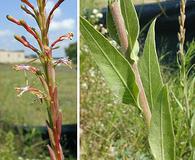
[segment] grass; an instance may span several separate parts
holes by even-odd
[[[38,101],[31,95],[25,93],[22,97],[18,97],[14,89],[16,87],[20,87],[25,85],[25,80],[23,72],[17,72],[12,69],[12,65],[0,65],[0,90],[1,88],[0,97],[0,120],[8,122],[14,124],[45,125],[46,113],[46,106],[42,104]],[[59,86],[59,96],[60,106],[62,110],[63,114],[63,123],[65,124],[76,123],[76,69],[68,69],[63,66],[57,67],[57,82]],[[35,77],[29,76],[30,85],[37,86],[40,90],[41,87]]]

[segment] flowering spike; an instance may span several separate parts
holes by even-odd
[[[31,49],[38,54],[40,60],[43,66],[44,75],[36,68],[32,66],[24,65],[17,65],[13,68],[18,71],[23,70],[37,75],[44,89],[44,93],[41,91],[28,85],[20,88],[16,88],[17,93],[18,91],[18,96],[22,96],[26,92],[30,93],[34,95],[41,100],[44,99],[47,105],[48,119],[47,124],[48,130],[51,146],[47,145],[51,160],[63,160],[64,158],[62,150],[60,143],[61,127],[62,121],[62,114],[59,110],[59,105],[57,91],[57,86],[55,78],[55,65],[62,63],[71,67],[71,61],[67,59],[61,59],[53,63],[52,58],[52,53],[53,49],[57,49],[56,48],[55,44],[66,39],[72,39],[73,34],[72,33],[62,36],[55,41],[52,46],[49,45],[48,32],[52,17],[54,12],[60,5],[64,0],[57,0],[57,2],[54,6],[50,12],[48,18],[45,11],[46,9],[46,4],[47,0],[37,0],[38,11],[29,1],[31,0],[20,0],[25,4],[21,6],[21,9],[25,11],[25,13],[30,15],[35,18],[41,33],[37,32],[35,29],[30,26],[23,20],[18,20],[10,16],[7,16],[7,19],[16,24],[21,26],[35,38],[39,45],[40,51],[30,44],[24,36],[20,36],[16,35],[15,39],[22,43],[25,46]]]

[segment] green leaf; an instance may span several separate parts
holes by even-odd
[[[138,17],[133,3],[132,0],[120,0],[121,9],[125,24],[128,34],[128,38],[129,46],[128,50],[130,58],[130,59],[136,62],[137,62],[138,58],[139,46],[139,44],[137,40],[139,35],[139,30],[140,30]]]
[[[195,114],[194,114],[191,121],[191,133],[192,137],[191,138],[191,144],[193,149],[195,149]]]
[[[159,62],[158,64],[158,59],[156,51],[155,36],[155,20],[154,20],[149,29],[145,44],[144,48],[143,55],[138,63],[138,66],[143,84],[150,108],[153,109],[155,106],[155,102],[157,98],[158,94],[162,88],[163,87],[163,83],[160,71]]]
[[[101,71],[107,83],[113,92],[118,98],[120,101],[126,104],[131,104],[136,106],[140,106],[138,104],[138,88],[135,81],[135,77],[129,63],[117,49],[112,46],[108,40],[97,31],[86,20],[82,18],[80,18],[80,27],[82,35],[84,38],[86,43],[91,51],[92,58],[93,58]]]
[[[168,97],[168,90],[166,86],[164,86],[160,92],[158,96],[158,99],[152,113],[151,126],[149,130],[149,142],[153,156],[154,156],[155,160],[174,160],[175,158],[175,145],[174,138],[173,127],[170,109]]]
[[[111,13],[109,6],[108,8],[107,17],[106,22],[107,20],[107,26],[108,32],[111,38],[117,42],[119,45],[120,43],[117,30]]]

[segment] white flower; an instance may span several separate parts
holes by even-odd
[[[94,15],[90,15],[90,18],[93,19],[96,17]]]
[[[81,86],[83,89],[88,89],[87,83],[82,83]]]
[[[107,33],[108,32],[107,29],[103,28],[102,27],[101,32],[103,35]]]
[[[93,68],[92,67],[89,71],[89,73],[91,77],[95,77],[95,73],[96,74]]]
[[[103,18],[103,14],[101,13],[97,13],[96,16],[98,18]]]
[[[95,14],[99,13],[98,12],[98,10],[97,9],[93,9],[92,13]]]

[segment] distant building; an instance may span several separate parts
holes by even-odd
[[[23,50],[14,51],[0,50],[0,63],[20,63],[25,62],[25,55]]]

